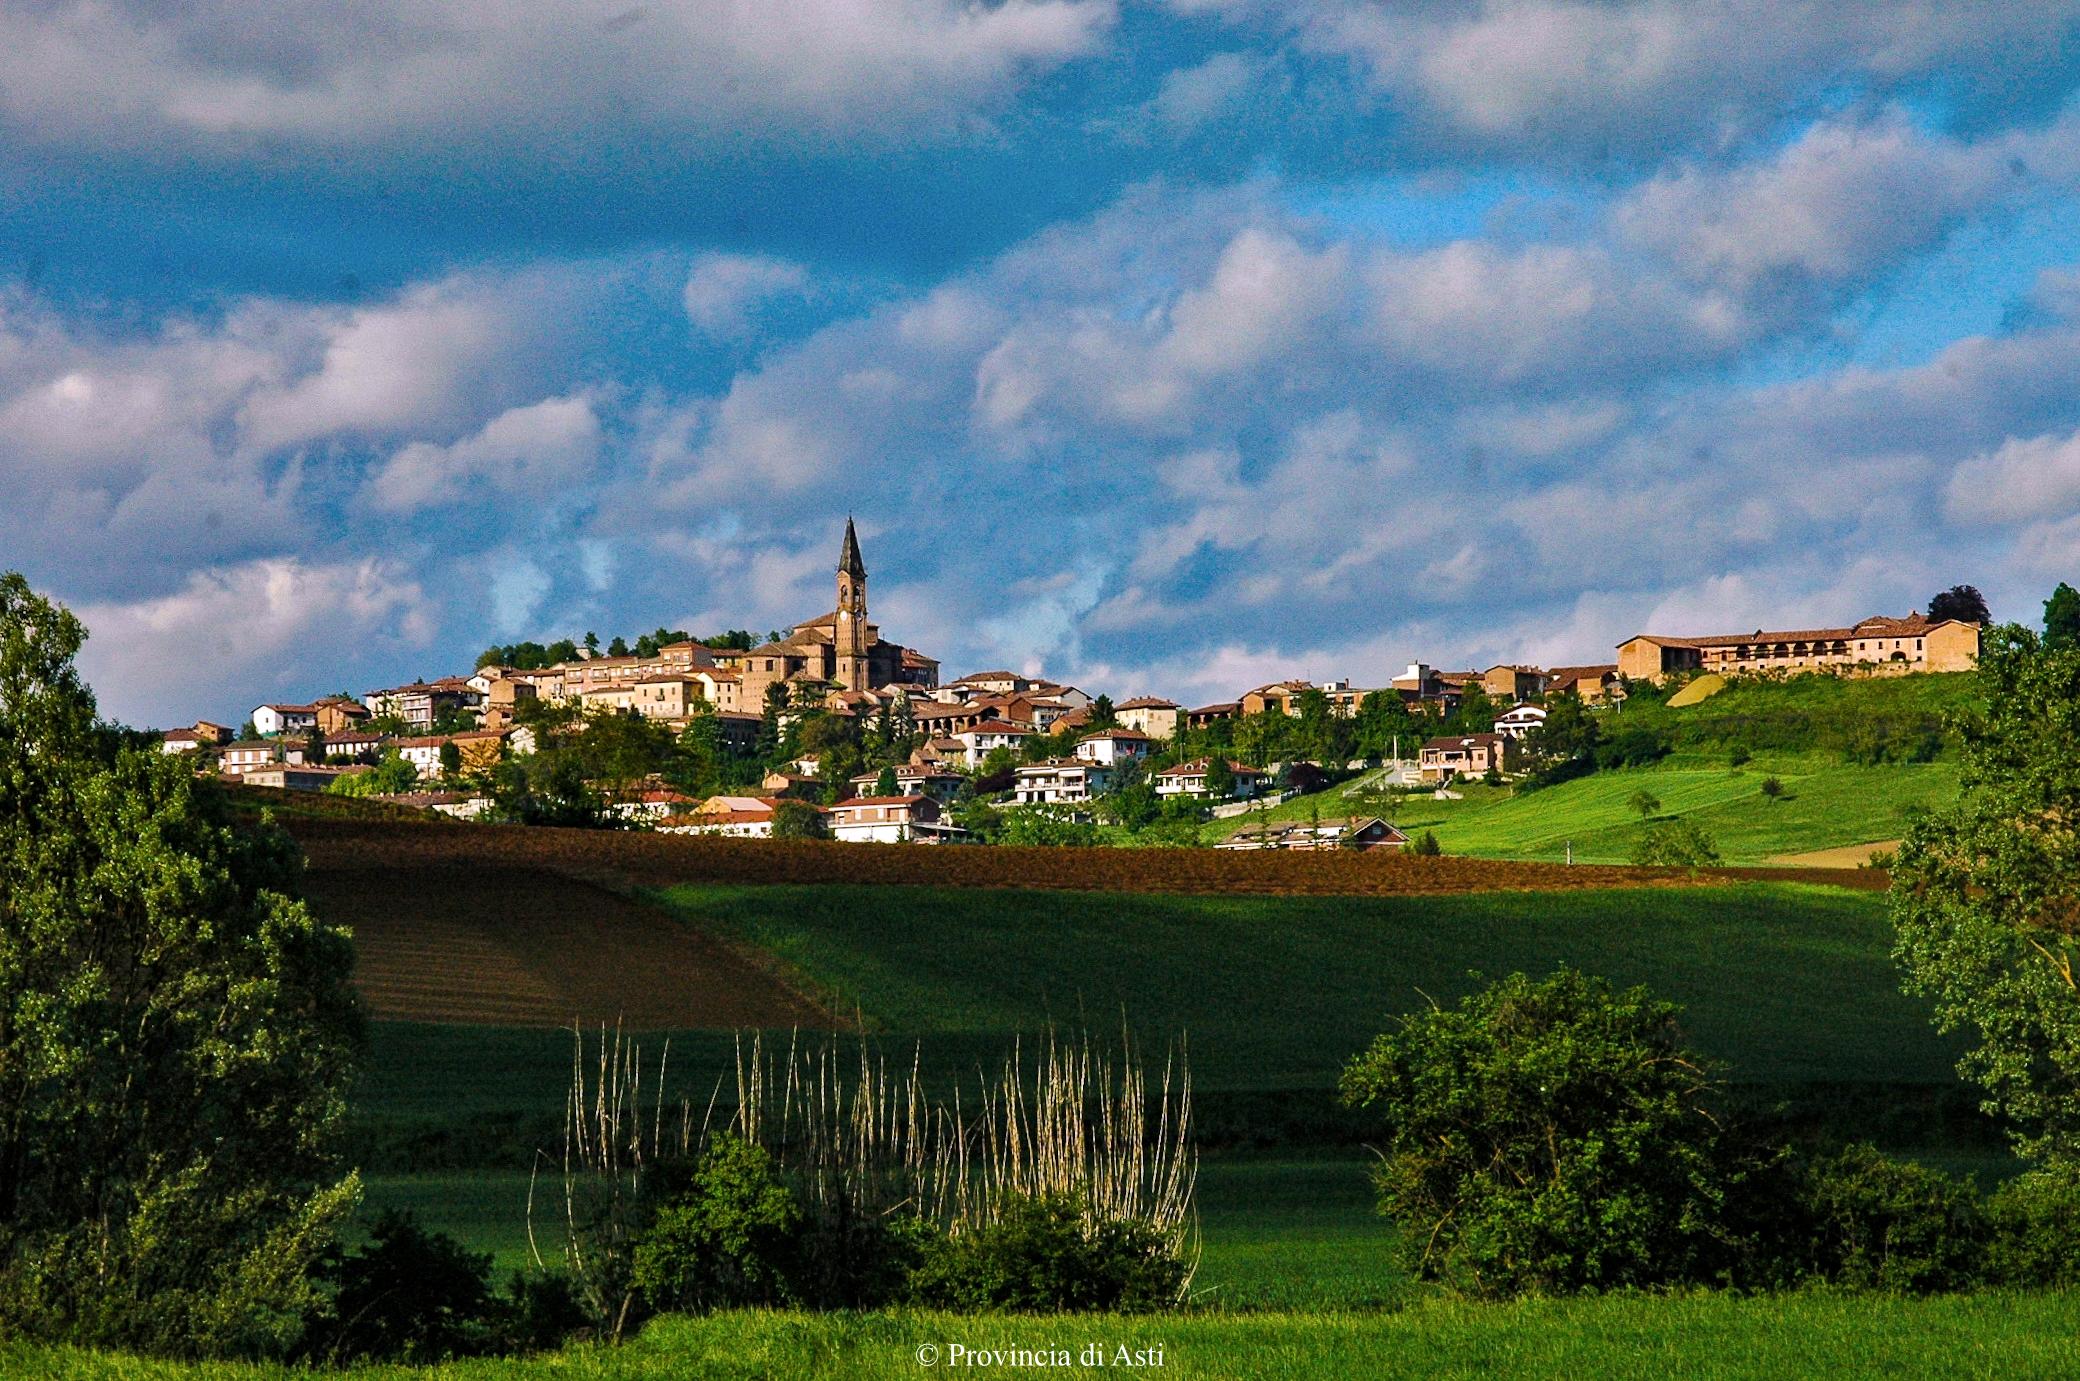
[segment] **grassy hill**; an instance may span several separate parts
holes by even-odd
[[[1651,735],[1669,751],[1653,766],[1607,770],[1534,792],[1464,783],[1453,786],[1464,800],[1380,791],[1369,777],[1272,808],[1264,818],[1285,821],[1380,813],[1407,831],[1433,829],[1447,852],[1505,860],[1564,860],[1571,842],[1576,862],[1625,863],[1646,826],[1629,802],[1643,788],[1663,804],[1654,821],[1683,815],[1705,828],[1729,864],[1764,864],[1788,855],[1896,840],[1915,814],[1955,797],[1957,771],[1942,726],[1946,715],[1972,703],[1972,677],[1952,674],[1859,681],[1816,675],[1781,680],[1733,679],[1722,690],[1683,706],[1644,693],[1603,719],[1606,735]],[[1761,784],[1774,776],[1786,790],[1777,799],[1764,796]],[[1219,823],[1220,836],[1259,820],[1254,816]]]

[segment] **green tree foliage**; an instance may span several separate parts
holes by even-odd
[[[810,839],[825,838],[827,833],[823,813],[809,802],[793,799],[783,799],[776,804],[773,815],[772,834],[774,838]]]
[[[1959,584],[1933,595],[1928,603],[1927,616],[1931,621],[1953,619],[1986,625],[1991,622],[1989,606],[1980,591],[1971,584]]]
[[[1563,694],[1549,697],[1546,703],[1547,717],[1526,736],[1526,747],[1538,783],[1557,782],[1593,769],[1597,753],[1603,741],[1601,724],[1578,695]]]
[[[234,829],[221,791],[177,760],[124,747],[95,724],[94,701],[72,666],[85,630],[11,574],[0,578],[0,1332],[177,1353],[275,1353],[292,1344],[313,1301],[307,1271],[359,1193],[354,1177],[339,1178],[332,1154],[361,1025],[350,985],[351,942],[292,899],[298,864],[290,841],[270,827]]]
[[[1720,861],[1720,855],[1710,834],[1695,822],[1685,818],[1677,818],[1650,826],[1636,843],[1632,853],[1632,863],[1642,867],[1699,867],[1717,865]]]
[[[1173,1307],[1186,1277],[1186,1268],[1155,1228],[1132,1219],[1106,1218],[1091,1224],[1078,1199],[1064,1195],[1021,1197],[1008,1203],[995,1221],[932,1240],[910,1282],[915,1302],[930,1307],[972,1311],[1053,1312],[1143,1312]]]
[[[1634,791],[1628,799],[1628,805],[1643,821],[1659,813],[1662,807],[1661,800],[1643,787]]]
[[[1773,775],[1765,778],[1760,785],[1760,792],[1764,797],[1774,801],[1783,798],[1786,794],[1783,782],[1777,777]]]
[[[994,842],[1007,845],[1053,847],[1091,847],[1098,843],[1098,834],[1095,825],[1075,819],[1071,813],[1061,808],[1039,805],[1012,807],[1001,811],[1001,823]]]
[[[898,794],[899,785],[895,769],[892,765],[882,767],[874,783],[874,794],[878,796],[892,796]]]
[[[1928,814],[1909,829],[1893,866],[1891,902],[1898,958],[1906,969],[1908,991],[1932,998],[1940,1030],[1969,1032],[1973,1041],[1959,1071],[1985,1089],[1987,1109],[2010,1119],[2021,1154],[2069,1173],[2080,1173],[2080,930],[2080,842],[2072,831],[2080,806],[2080,643],[2055,643],[2010,624],[1988,632],[1977,673],[1982,709],[1961,716],[1960,798],[1952,807]]]
[[[418,783],[418,770],[394,749],[384,751],[374,766],[368,772],[355,772],[336,777],[326,788],[328,794],[356,797],[394,794],[411,791]]]
[[[700,1159],[691,1188],[664,1205],[634,1250],[634,1278],[652,1307],[662,1310],[695,1311],[731,1307],[776,1307],[798,1302],[793,1280],[799,1268],[804,1215],[764,1149],[735,1135],[720,1136]]]
[[[2080,645],[2080,593],[2067,583],[2061,582],[2044,604],[2043,641],[2047,647],[2061,648]]]
[[[1227,800],[1235,794],[1237,778],[1226,757],[1216,755],[1208,761],[1204,779],[1205,794],[1211,799],[1218,801]]]
[[[1969,1288],[1978,1282],[1988,1233],[1984,1210],[1974,1187],[1968,1182],[1928,1167],[1887,1158],[1871,1146],[1859,1143],[1821,1160],[1806,1171],[1801,1199],[1808,1222],[1804,1233],[1810,1254],[1805,1273],[1844,1287],[1900,1293],[1929,1293]]]
[[[463,764],[460,746],[451,740],[441,744],[438,750],[441,776],[446,780],[453,781],[461,776]]]
[[[1719,1164],[1716,1123],[1707,1115],[1708,1074],[1678,1039],[1675,1006],[1568,969],[1539,981],[1515,974],[1448,1008],[1435,1007],[1405,1018],[1347,1066],[1340,1084],[1346,1104],[1380,1113],[1386,1138],[1375,1174],[1382,1212],[1402,1223],[1408,1264],[1415,1273],[1484,1295],[1650,1286],[1698,1278],[1721,1249],[1716,1221],[1727,1180]]]
[[[327,1321],[314,1328],[305,1350],[329,1361],[395,1360],[423,1363],[493,1351],[501,1342],[497,1328],[500,1304],[489,1287],[490,1256],[471,1253],[448,1235],[424,1231],[410,1214],[388,1211],[377,1218],[370,1230],[371,1241],[333,1267],[334,1291]]]
[[[634,821],[610,808],[606,798],[588,781],[582,760],[574,753],[548,752],[504,761],[492,772],[491,795],[494,803],[488,817],[495,822],[577,828],[610,829],[634,828]]]
[[[1441,856],[1442,851],[1441,846],[1433,830],[1426,830],[1411,843],[1409,851],[1416,856],[1431,857]]]

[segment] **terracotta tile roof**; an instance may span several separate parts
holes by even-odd
[[[1154,774],[1159,777],[1203,775],[1211,763],[1209,759],[1201,758],[1178,764]],[[1267,776],[1266,771],[1248,765],[1229,761],[1230,772],[1238,776]]]
[[[1149,736],[1136,730],[1120,727],[1116,727],[1081,736],[1079,742],[1088,742],[1107,739],[1115,739],[1127,741],[1150,742]]]
[[[841,801],[828,809],[835,811],[843,811],[853,807],[896,805],[913,805],[933,799],[919,794],[905,795],[857,797]]]
[[[1149,708],[1154,709],[1177,709],[1181,707],[1176,703],[1160,697],[1150,696],[1140,696],[1122,702],[1115,707],[1118,710]]]
[[[968,734],[1031,735],[1036,731],[1029,725],[1015,724],[1000,720],[987,720],[977,724],[955,736],[957,738]]]

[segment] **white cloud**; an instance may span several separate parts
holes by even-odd
[[[1724,169],[1693,166],[1657,177],[1625,197],[1614,214],[1620,232],[1673,258],[1688,274],[1744,292],[1775,279],[1853,285],[1934,244],[1968,212],[1985,209],[2008,174],[2009,151],[1999,143],[1971,146],[1923,134],[1897,116],[1870,123],[1823,121],[1768,161]]]
[[[2010,524],[2061,517],[2080,505],[2080,432],[2009,439],[1996,449],[1970,457],[1957,467],[1945,490],[1947,511],[1952,520],[1968,524]]]
[[[741,335],[749,328],[755,307],[778,297],[802,295],[808,285],[808,273],[802,266],[785,260],[762,256],[709,253],[694,261],[682,293],[684,309],[695,327],[712,338],[727,339]]]
[[[195,571],[175,593],[133,600],[89,602],[74,607],[90,633],[79,662],[108,716],[142,724],[183,705],[182,714],[241,715],[266,698],[286,694],[309,696],[315,679],[348,648],[425,646],[434,629],[419,582],[377,559],[327,564],[281,558]]]
[[[1452,6],[1367,0],[1306,0],[1288,11],[1288,21],[1312,49],[1351,57],[1433,137],[1447,144],[1566,155],[1590,161],[1661,153],[1684,144],[1722,151],[1767,128],[1801,100],[1832,83],[1862,82],[1879,87],[1942,73],[1955,91],[2001,90],[2053,63],[2079,7],[2067,0],[1994,0],[1966,7],[1919,0],[1653,0],[1480,0]]]
[[[558,144],[573,134],[622,135],[632,126],[728,146],[758,139],[868,141],[958,131],[964,118],[1000,99],[1028,77],[1095,51],[1115,20],[1114,0],[1011,0],[984,6],[956,0],[648,0],[483,0],[433,7],[396,0],[342,7],[316,0],[287,0],[260,8],[214,0],[168,8],[59,0],[52,4],[0,8],[0,112],[39,141],[156,151],[193,145],[243,152],[259,141],[337,148],[412,141],[468,142],[525,138],[531,145]]]
[[[474,434],[448,445],[416,441],[397,450],[369,482],[375,506],[387,512],[404,513],[476,499],[489,492],[545,498],[568,494],[589,477],[598,461],[602,442],[600,423],[588,398],[574,396],[547,399],[502,413]]]

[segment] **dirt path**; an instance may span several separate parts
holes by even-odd
[[[459,867],[392,865],[372,859],[367,864],[314,867],[306,878],[305,894],[318,915],[353,927],[358,952],[357,983],[374,1017],[446,1023],[544,1027],[622,1021],[636,1029],[831,1027],[832,1019],[758,963],[679,920],[580,880],[537,869],[487,864]]]
[[[1898,850],[1901,840],[1892,840],[1871,843],[1843,846],[1806,852],[1773,856],[1769,861],[1776,865],[1815,868],[1858,868],[1864,866],[1875,852]]]

